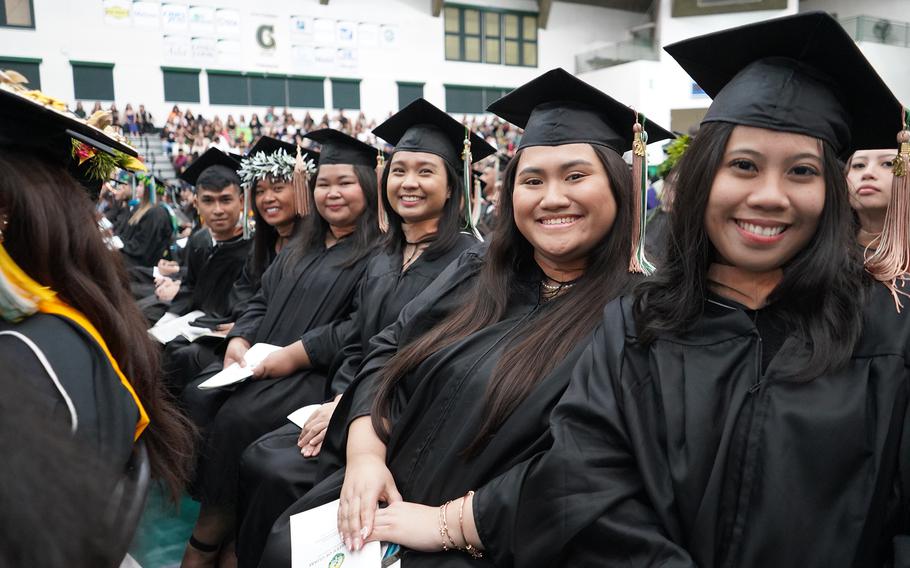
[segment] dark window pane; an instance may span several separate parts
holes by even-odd
[[[113,68],[87,65],[74,64],[72,64],[75,98],[83,100],[99,100],[110,101],[114,100]]]
[[[250,92],[250,100],[252,105],[271,106],[283,106],[287,105],[286,91],[286,79],[279,77],[262,77],[252,76],[249,78]]]
[[[450,113],[480,113],[484,112],[484,96],[482,88],[458,87],[446,86],[446,111]]]
[[[519,16],[512,14],[504,14],[504,34],[506,38],[513,39],[519,39]]]
[[[537,40],[537,18],[534,16],[524,16],[523,19],[522,31],[523,33],[523,39],[533,41]]]
[[[478,10],[468,9],[464,9],[464,33],[470,35],[480,35],[480,13]]]
[[[164,70],[163,75],[165,100],[169,102],[192,102],[196,103],[200,102],[199,71],[188,71]]]
[[[240,75],[228,74],[224,74],[208,71],[209,103],[212,104],[249,105],[248,82],[246,77]]]
[[[519,65],[520,63],[519,41],[505,41],[505,64],[510,65]]]
[[[423,97],[423,85],[417,84],[398,84],[398,104],[400,109],[417,99]]]
[[[460,29],[459,11],[458,8],[450,7],[446,7],[444,11],[445,25],[445,31],[448,32],[458,33]]]
[[[537,43],[524,43],[523,46],[523,59],[522,64],[526,66],[537,66]]]
[[[360,109],[360,82],[332,80],[333,108],[338,109]]]
[[[289,106],[295,107],[314,108],[324,108],[324,80],[317,78],[289,78],[287,81]]]
[[[11,60],[0,58],[0,70],[12,70],[18,72],[28,79],[28,83],[26,86],[30,89],[41,89],[39,66],[39,62],[27,62]]]
[[[460,36],[447,34],[445,38],[445,58],[449,60],[461,60],[460,47]]]
[[[500,46],[500,40],[498,39],[487,39],[485,43],[484,62],[497,64],[501,62]]]
[[[471,37],[469,36],[464,38],[465,52],[465,61],[476,62],[480,62],[481,60],[480,54],[481,46],[481,42],[479,37]]]

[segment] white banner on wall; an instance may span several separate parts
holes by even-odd
[[[382,25],[380,34],[381,42],[384,47],[392,47],[398,44],[398,27],[394,25]]]
[[[217,9],[215,12],[215,27],[217,37],[221,39],[236,39],[240,37],[240,24],[241,20],[239,11],[228,9]]]
[[[336,57],[336,64],[341,67],[348,68],[355,68],[358,64],[358,55],[356,50],[350,49],[342,48],[337,50]]]
[[[241,54],[241,46],[239,40],[227,39],[218,39],[216,43],[216,56],[219,62],[222,63],[236,65],[239,57]]]
[[[330,65],[334,64],[336,52],[335,48],[327,47],[319,47],[314,50],[315,52],[315,60],[317,63]]]
[[[280,48],[280,40],[277,30],[278,17],[273,15],[259,14],[252,14],[249,19],[251,26],[251,36],[244,41],[244,45],[250,46],[248,53],[253,54],[255,63],[262,66],[273,67],[278,66],[278,55]]]
[[[197,37],[212,37],[215,33],[215,12],[214,8],[206,6],[190,6],[188,13],[189,29],[190,33]]]
[[[356,42],[356,27],[355,23],[346,21],[339,21],[336,25],[336,39],[337,45],[345,47],[354,46]]]
[[[103,4],[104,20],[105,24],[117,26],[128,26],[130,22],[130,13],[132,6],[131,0],[104,0]]]
[[[366,23],[359,23],[357,30],[358,43],[361,48],[374,48],[379,46],[379,40],[380,30],[378,24]]]
[[[318,45],[323,46],[334,45],[335,41],[336,27],[336,21],[334,20],[323,18],[318,18],[313,21],[314,42]]]
[[[158,29],[161,3],[157,2],[142,0],[135,0],[132,6],[132,21],[134,26],[145,29]]]
[[[205,37],[193,37],[191,40],[191,51],[193,59],[197,61],[204,61],[209,62],[214,60],[216,55],[216,43],[213,38]]]
[[[291,16],[290,25],[291,40],[296,44],[312,43],[314,40],[314,28],[313,19],[305,16]]]
[[[172,60],[176,59],[181,60],[189,58],[191,51],[190,40],[188,36],[174,35],[163,35],[163,43],[164,53],[166,60]]]
[[[166,33],[188,32],[188,6],[184,4],[180,4],[164,3],[161,8],[161,22],[162,30]]]

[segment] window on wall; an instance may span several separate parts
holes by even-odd
[[[338,109],[360,109],[360,80],[338,79],[332,79],[332,100],[333,108]]]
[[[399,110],[419,98],[423,98],[423,92],[424,84],[420,83],[398,82],[398,106]]]
[[[537,14],[449,4],[444,8],[445,56],[447,60],[536,67],[538,62]]]
[[[34,28],[34,15],[33,0],[0,0],[0,26],[15,27]]]
[[[75,98],[81,100],[95,100],[114,101],[113,64],[93,62],[71,61],[73,76]]]
[[[475,114],[483,114],[487,106],[512,90],[508,88],[449,85],[445,85],[446,111],[450,113]]]
[[[199,77],[200,69],[172,68],[162,68],[165,100],[168,102],[187,102],[200,103],[200,98]]]
[[[287,106],[287,96],[286,87],[287,81],[286,77],[264,74],[262,75],[250,75],[249,79],[250,101],[252,105],[261,106]]]
[[[315,108],[324,108],[323,78],[290,76],[256,73],[247,73],[227,71],[208,70],[209,100],[210,104],[218,104],[244,106],[277,106]],[[358,88],[356,101],[357,105],[349,108],[359,108],[359,81],[356,82]]]
[[[207,71],[208,78],[209,100],[209,104],[219,104],[249,106],[250,104],[248,78],[241,73],[235,72],[211,71]]]
[[[28,81],[27,86],[30,89],[40,89],[41,87],[39,67],[42,60],[33,58],[5,57],[0,56],[0,70],[12,70],[17,72],[24,76]]]
[[[288,96],[289,106],[311,108],[324,108],[324,79],[315,77],[290,77],[287,79],[288,89]]]

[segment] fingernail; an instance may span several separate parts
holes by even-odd
[[[361,537],[365,539],[368,536],[369,532],[368,527],[363,527],[360,532],[361,536]]]
[[[361,546],[362,548],[362,543],[360,538],[355,538],[355,545],[354,550],[360,550]]]
[[[352,550],[351,546],[351,542],[349,538],[346,537],[344,541],[345,543],[346,548],[347,548],[350,550]]]

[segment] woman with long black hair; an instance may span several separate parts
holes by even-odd
[[[274,526],[259,566],[289,566],[289,515],[340,498],[338,528],[349,548],[358,549],[371,536],[379,503],[409,502],[433,505],[458,496],[549,446],[546,417],[568,382],[563,376],[575,363],[605,304],[628,287],[636,203],[628,168],[620,155],[633,146],[634,111],[559,68],[517,89],[489,109],[525,129],[521,145],[505,174],[499,222],[485,251],[467,251],[424,292],[403,309],[396,323],[374,337],[357,377],[363,383],[355,394],[347,432],[345,468],[327,477],[285,513]],[[409,552],[403,561],[438,566],[447,557]],[[415,509],[431,511],[430,526],[423,515],[415,523],[435,531],[436,509],[416,504]],[[652,140],[672,136],[652,123]]]
[[[807,13],[727,30],[667,46],[667,50],[714,99],[696,139],[680,162],[664,265],[631,295],[610,304],[550,421],[555,443],[548,453],[464,498],[464,537],[502,566],[818,566],[907,566],[908,438],[908,353],[910,322],[896,307],[890,290],[864,273],[840,158],[858,147],[884,147],[893,139],[903,109],[838,22],[826,13]]]
[[[97,197],[103,182],[110,178],[117,166],[143,169],[134,150],[110,134],[50,107],[56,103],[32,100],[33,93],[12,92],[0,87],[0,349],[11,373],[33,381],[28,385],[46,405],[45,419],[66,424],[73,436],[116,471],[123,472],[137,441],[145,443],[153,476],[166,484],[172,497],[177,500],[187,479],[192,455],[192,428],[166,393],[158,376],[159,353],[147,335],[144,318],[130,295],[124,261],[108,248],[100,232],[92,199]]]
[[[301,406],[325,401],[326,373],[332,357],[341,347],[338,339],[350,324],[355,293],[377,240],[376,174],[370,166],[353,166],[349,173],[350,183],[321,185],[318,180],[332,169],[316,172],[313,164],[280,149],[269,154],[258,152],[243,162],[239,177],[248,185],[255,183],[256,191],[292,195],[295,210],[303,214],[300,228],[263,275],[259,290],[249,301],[227,337],[223,361],[212,364],[184,389],[182,399],[192,420],[202,429],[204,438],[192,493],[203,503],[184,561],[185,565],[212,565],[219,549],[233,533],[239,461],[242,451],[260,436],[282,425],[288,413]],[[311,365],[298,373],[259,375],[257,379],[233,386],[204,390],[197,387],[217,372],[235,363],[244,366],[243,356],[257,342],[280,346],[305,345]],[[280,204],[266,201],[260,213],[268,221]],[[308,175],[316,174],[316,185],[309,184]]]
[[[256,566],[270,528],[279,515],[312,487],[319,471],[331,466],[322,462],[338,463],[343,447],[324,448],[323,443],[329,429],[336,435],[343,435],[355,388],[349,387],[369,347],[369,339],[395,321],[401,309],[436,278],[442,270],[467,249],[480,243],[474,235],[464,231],[462,174],[431,144],[405,136],[398,138],[389,134],[385,123],[373,131],[400,140],[383,170],[380,194],[381,206],[388,219],[389,230],[368,266],[358,292],[357,310],[350,330],[343,341],[344,349],[335,355],[330,373],[331,381],[327,398],[334,398],[314,413],[303,428],[289,424],[261,438],[244,452],[241,476],[241,522],[236,549],[240,566]],[[423,99],[419,99],[388,119],[392,125],[405,120],[407,129],[437,132],[448,138],[452,150],[463,147],[464,129],[462,125]],[[323,129],[306,135],[321,144],[322,163],[375,163],[377,151],[337,131]],[[472,134],[471,155],[477,161],[495,150]]]

